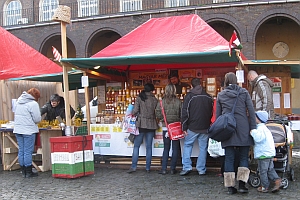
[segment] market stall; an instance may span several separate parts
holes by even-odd
[[[6,80],[10,78],[16,78],[51,73],[58,73],[62,72],[62,68],[16,37],[4,29],[0,27],[0,38],[1,36],[0,46],[1,50],[0,55],[1,60],[0,65],[0,80]],[[0,148],[3,166],[4,170],[19,169],[18,160],[18,145],[12,132],[13,130],[13,122],[9,129],[2,122],[0,131],[1,135],[1,139]],[[49,163],[50,161],[47,151],[48,140],[50,136],[56,136],[59,132],[53,131],[41,130],[41,140],[44,147],[42,153],[43,163],[40,167],[33,163],[38,170],[45,171],[50,169]],[[0,112],[5,113],[12,112],[11,98],[10,100],[0,107]],[[2,88],[2,96],[8,93]],[[2,121],[8,121],[11,119],[0,119]],[[13,98],[18,98],[21,94],[21,92],[19,95]],[[2,115],[7,117],[10,115]],[[60,130],[59,134],[61,134]]]
[[[188,15],[186,16],[180,16],[150,19],[146,22],[134,30],[94,55],[90,58],[68,58],[60,60],[64,63],[68,63],[76,66],[80,69],[87,69],[97,71],[93,66],[100,66],[100,68],[113,69],[126,73],[126,80],[98,86],[98,95],[99,113],[95,123],[104,124],[111,128],[116,121],[122,119],[129,104],[134,104],[135,99],[142,89],[144,84],[149,82],[154,84],[156,89],[155,94],[159,100],[164,94],[164,88],[169,82],[168,75],[174,71],[178,74],[180,81],[189,84],[193,77],[201,78],[203,88],[210,94],[215,97],[220,90],[224,75],[229,71],[234,72],[239,65],[241,59],[245,59],[241,53],[236,54],[235,51],[229,57],[229,43],[197,15]],[[111,131],[90,131],[95,135],[94,140],[95,153],[103,155],[131,155],[132,151],[122,152],[129,146],[124,147],[117,151],[107,147],[114,144],[118,139],[118,144],[122,145],[129,134],[112,132]],[[187,87],[178,97],[183,100],[186,93],[191,88]],[[155,140],[153,144],[153,150],[155,150],[157,144]],[[91,129],[95,128],[92,123]],[[157,156],[161,156],[160,152]]]

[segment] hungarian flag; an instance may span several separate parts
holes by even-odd
[[[231,58],[231,49],[242,49],[242,46],[238,38],[235,29],[234,31],[229,42],[229,55]]]
[[[61,59],[61,54],[59,52],[56,48],[52,46],[52,49],[53,55],[56,61],[57,60],[59,63]]]

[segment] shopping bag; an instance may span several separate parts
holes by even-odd
[[[168,134],[171,140],[177,140],[185,138],[183,137],[185,136],[183,130],[182,132],[181,122],[174,122],[169,124],[168,125]]]
[[[128,133],[135,134],[137,128],[136,127],[136,117],[135,116],[131,116],[128,120],[130,120],[128,122],[127,131]]]
[[[221,143],[222,142],[219,142],[210,138],[209,137],[208,146],[208,150],[207,150],[211,157],[215,157],[224,156],[225,154],[225,150],[222,148]]]

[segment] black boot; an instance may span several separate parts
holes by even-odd
[[[20,166],[21,168],[22,177],[25,178],[26,176],[26,167],[24,166]]]
[[[27,178],[34,177],[38,176],[38,173],[32,171],[32,165],[29,166],[24,168],[26,168],[26,173],[25,177]]]
[[[237,193],[237,189],[234,187],[228,187],[228,194],[232,195],[233,194]]]
[[[245,182],[244,182],[240,180],[239,183],[239,185],[238,192],[243,193],[248,193],[248,188],[245,187]]]

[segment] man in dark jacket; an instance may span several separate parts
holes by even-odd
[[[207,129],[210,127],[213,110],[213,98],[208,94],[204,91],[200,84],[200,79],[194,78],[191,82],[193,88],[185,97],[182,108],[181,123],[182,121],[182,129],[185,133],[182,162],[183,166],[183,169],[180,173],[180,175],[186,175],[192,171],[192,167],[191,156],[193,146],[196,139],[198,140],[199,148],[199,153],[196,166],[199,175],[205,175],[206,171],[206,161],[208,141]]]
[[[176,89],[176,94],[182,94],[182,88],[185,87],[190,87],[190,85],[186,83],[181,82],[179,79],[178,73],[175,71],[176,72],[172,72],[169,76],[169,79],[171,84],[175,85]]]
[[[264,75],[263,74],[259,75],[255,71],[251,70],[250,70],[247,77],[249,81],[251,86],[251,90],[250,95],[252,96],[252,100],[255,111],[266,111],[269,115],[269,119],[274,119],[275,115],[274,113],[273,94],[272,90],[273,84],[273,82]]]
[[[48,120],[51,121],[57,119],[55,118],[59,116],[63,119],[65,119],[65,105],[64,98],[58,95],[59,94],[54,94],[50,96],[50,101],[45,104],[40,110],[41,114],[42,115],[46,114],[44,120]],[[70,106],[70,110],[71,118],[73,117],[75,113],[74,109]],[[65,135],[63,130],[63,133],[61,134]]]

